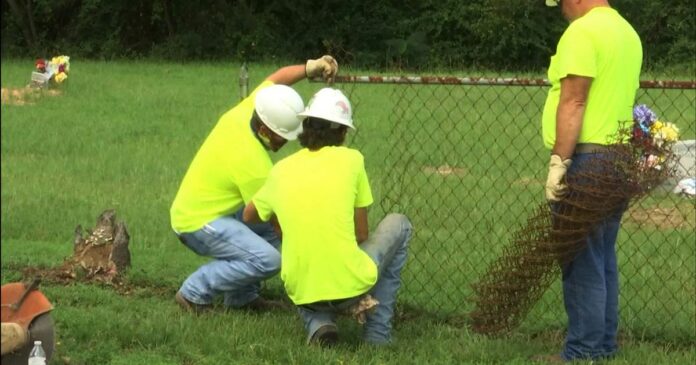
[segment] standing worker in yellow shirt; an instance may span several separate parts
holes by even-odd
[[[271,224],[245,225],[241,218],[242,209],[264,182],[272,166],[268,151],[277,151],[289,140],[295,140],[301,129],[302,117],[297,114],[305,109],[301,97],[289,86],[307,77],[323,77],[330,81],[338,71],[337,63],[332,56],[324,56],[304,64],[282,67],[270,75],[245,99],[222,116],[201,147],[189,167],[170,210],[171,225],[182,243],[197,254],[214,258],[189,276],[175,296],[176,302],[186,310],[200,312],[209,309],[216,294],[224,294],[224,303],[229,308],[242,308],[259,309],[268,308],[270,303],[259,297],[260,282],[276,274],[280,269],[279,238]]]
[[[617,143],[616,137],[622,122],[631,121],[642,62],[642,46],[639,36],[628,22],[604,0],[545,0],[548,6],[561,5],[563,15],[571,22],[559,41],[556,54],[551,59],[548,76],[552,85],[547,98],[543,113],[542,128],[544,143],[552,151],[546,185],[546,197],[555,212],[559,210],[567,193],[566,179],[598,167],[590,161],[612,158],[606,149],[606,145]],[[622,215],[625,210],[625,205],[595,227],[587,237],[587,245],[574,259],[562,267],[563,296],[568,320],[568,330],[562,354],[539,358],[549,362],[560,362],[587,359],[593,360],[612,357],[617,352],[618,306],[618,274],[615,245]]]
[[[392,342],[391,325],[397,293],[401,283],[400,272],[406,261],[408,244],[412,229],[409,219],[399,214],[390,214],[382,220],[374,232],[368,237],[367,208],[373,200],[362,155],[359,151],[342,146],[348,129],[354,129],[350,102],[338,89],[324,88],[314,95],[306,111],[300,114],[306,117],[299,139],[303,149],[278,162],[271,172],[267,181],[244,210],[244,221],[249,222],[267,221],[276,216],[283,233],[282,261],[281,277],[290,298],[298,307],[308,333],[307,342],[330,346],[338,340],[338,332],[335,320],[337,314],[362,303],[368,293],[379,302],[374,312],[366,315],[363,339],[370,344],[386,344]]]

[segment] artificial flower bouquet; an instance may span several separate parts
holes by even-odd
[[[70,57],[63,55],[49,59],[37,59],[35,65],[35,71],[32,72],[31,85],[35,87],[46,87],[63,83],[68,77],[70,69],[70,62],[69,64]]]
[[[672,145],[679,139],[679,129],[672,123],[660,120],[656,114],[649,108],[645,104],[634,106],[633,115],[633,124],[631,132],[630,141],[642,153],[641,160],[645,168],[662,169],[664,163],[671,151]]]

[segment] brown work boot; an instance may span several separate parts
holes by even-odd
[[[309,341],[309,345],[317,345],[321,347],[332,347],[338,343],[338,331],[336,326],[331,324],[327,324],[320,327],[312,336]]]
[[[175,302],[184,310],[196,314],[201,314],[209,311],[213,308],[211,304],[206,304],[204,305],[191,302],[182,296],[181,292],[177,292],[175,296]]]
[[[16,323],[10,322],[6,322],[1,324],[1,340],[0,351],[2,355],[12,352],[25,345],[28,340],[28,332],[23,327]]]

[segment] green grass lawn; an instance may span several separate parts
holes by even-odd
[[[54,304],[59,344],[52,364],[459,364],[525,364],[529,355],[559,351],[566,321],[556,281],[517,331],[506,338],[489,338],[470,332],[461,320],[472,307],[470,287],[541,200],[547,153],[540,142],[539,117],[546,90],[541,88],[363,85],[340,85],[354,101],[357,130],[349,142],[364,153],[376,203],[369,212],[373,226],[387,211],[400,211],[412,218],[416,231],[404,277],[395,327],[396,344],[386,349],[361,346],[357,324],[345,319],[340,324],[344,344],[329,350],[305,347],[301,322],[294,312],[250,313],[217,313],[199,318],[180,312],[172,297],[185,277],[206,261],[184,248],[170,231],[168,209],[190,161],[219,116],[238,101],[237,64],[126,62],[97,62],[74,59],[67,85],[58,96],[45,95],[31,105],[2,105],[1,137],[2,211],[2,283],[20,280],[23,267],[55,267],[71,254],[75,225],[92,226],[101,211],[114,207],[131,234],[132,267],[126,278],[135,289],[125,295],[108,287],[80,284],[65,286],[45,282],[41,287]],[[622,286],[621,354],[611,364],[696,363],[696,217],[694,202],[660,191],[636,204],[636,214],[625,217],[618,243]],[[695,91],[639,91],[639,99],[681,128],[684,139],[696,136]],[[34,64],[31,60],[2,61],[2,87],[24,87]],[[251,65],[251,84],[260,82],[274,67],[267,65]],[[304,81],[295,86],[306,101],[323,85]],[[281,281],[275,278],[265,284],[266,295],[282,297]],[[666,223],[657,221],[655,208],[672,213]],[[293,143],[273,158],[279,159],[297,149]]]

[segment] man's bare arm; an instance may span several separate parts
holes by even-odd
[[[355,208],[354,212],[355,232],[357,241],[359,244],[367,240],[369,234],[368,231],[368,219],[367,210],[366,206],[361,208]]]
[[[300,64],[296,65],[286,66],[277,70],[265,79],[271,81],[275,84],[288,85],[292,85],[306,77],[305,68],[305,64]]]
[[[592,82],[592,78],[573,75],[569,75],[561,80],[561,88],[560,99],[557,111],[556,122],[556,140],[551,154],[557,154],[564,160],[572,157],[581,132],[583,120],[590,88]]]
[[[259,218],[258,212],[253,202],[251,200],[246,206],[244,209],[243,214],[243,221],[246,223],[252,224],[261,223],[263,222],[260,217]]]

